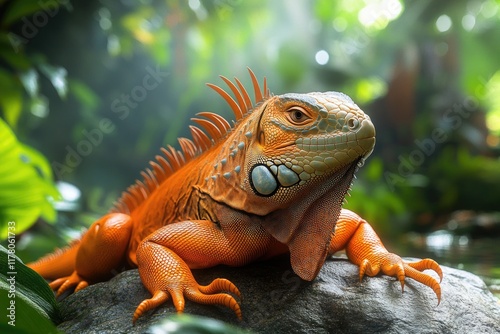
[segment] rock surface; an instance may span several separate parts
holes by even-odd
[[[360,283],[358,279],[358,267],[343,259],[328,259],[318,277],[312,282],[301,281],[292,271],[286,259],[258,263],[239,268],[220,267],[194,271],[194,275],[201,284],[206,284],[216,277],[228,278],[238,286],[243,296],[241,303],[244,321],[238,321],[232,311],[223,307],[211,305],[201,305],[186,300],[186,313],[205,316],[221,320],[257,333],[468,333],[500,333],[500,303],[488,290],[480,278],[464,271],[443,267],[442,300],[439,306],[432,290],[411,279],[407,280],[403,295],[399,282],[387,276],[367,277]],[[149,293],[142,285],[137,270],[129,270],[118,275],[108,282],[96,284],[69,296],[61,302],[63,322],[57,327],[65,333],[147,333],[150,326],[175,313],[173,306],[169,303],[147,313],[133,326],[131,320],[136,307],[142,300],[150,297]]]

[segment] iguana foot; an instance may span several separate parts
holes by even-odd
[[[87,287],[89,285],[87,281],[83,279],[78,275],[76,271],[72,275],[54,280],[53,282],[49,283],[49,285],[56,293],[56,297],[60,296],[66,291],[74,287],[75,287],[74,293],[82,289]]]
[[[441,298],[441,288],[439,283],[442,281],[443,276],[442,271],[438,263],[431,259],[425,259],[414,262],[405,262],[397,255],[392,253],[384,252],[379,254],[371,253],[372,261],[366,258],[361,261],[359,276],[361,281],[364,275],[373,276],[377,275],[380,271],[386,275],[396,277],[401,284],[402,289],[404,292],[404,286],[405,278],[408,277],[413,279],[431,288],[437,296],[439,305]],[[422,272],[427,269],[435,270],[441,280],[439,282],[431,276]]]
[[[133,318],[133,324],[142,315],[147,311],[156,307],[166,302],[170,297],[178,313],[183,313],[185,304],[185,298],[198,303],[205,304],[218,304],[231,308],[240,320],[241,318],[241,310],[239,305],[233,296],[240,297],[240,292],[234,284],[226,279],[217,278],[207,286],[199,285],[193,276],[189,267],[183,259],[170,249],[150,240],[145,240],[140,245],[137,252],[137,257],[139,273],[143,284],[154,297],[142,301],[134,313]]]
[[[345,209],[343,209],[337,222],[337,225],[330,244],[330,254],[345,248],[348,258],[354,263],[360,266],[359,276],[361,281],[365,274],[369,276],[374,276],[381,272],[386,275],[396,277],[399,281],[404,292],[404,286],[405,278],[411,278],[431,288],[437,296],[439,305],[441,298],[441,288],[439,283],[442,281],[443,275],[440,266],[433,259],[425,259],[414,262],[406,262],[402,260],[400,256],[388,252],[377,235],[369,224],[363,219],[353,212]],[[440,278],[439,282],[427,273],[422,272],[428,268],[436,272]]]
[[[133,323],[147,311],[157,307],[168,301],[171,295],[175,307],[178,313],[183,313],[185,302],[185,298],[201,304],[219,304],[231,308],[235,313],[237,317],[241,320],[242,316],[241,310],[239,304],[233,296],[223,292],[229,292],[240,298],[240,292],[234,284],[228,280],[219,278],[215,279],[212,283],[206,286],[198,285],[194,280],[188,284],[180,284],[181,286],[173,288],[167,288],[164,290],[158,290],[153,293],[153,297],[142,301],[135,311],[133,317]]]

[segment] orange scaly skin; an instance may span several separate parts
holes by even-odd
[[[292,269],[304,280],[314,280],[328,255],[344,248],[351,261],[360,266],[360,280],[365,274],[372,276],[381,273],[398,278],[403,288],[405,278],[410,277],[432,288],[440,302],[441,287],[433,277],[421,271],[432,268],[442,280],[442,273],[438,264],[430,258],[407,264],[398,256],[387,251],[370,225],[356,214],[341,207],[357,169],[372,151],[375,143],[375,130],[369,118],[344,94],[333,92],[271,96],[265,82],[262,93],[253,72],[249,70],[256,100],[253,106],[246,90],[236,78],[235,84],[223,77],[236,99],[215,85],[208,84],[227,101],[235,113],[236,123],[232,126],[220,116],[212,113],[201,113],[193,120],[206,130],[191,126],[193,141],[183,138],[178,139],[182,152],[168,146],[142,174],[143,179],[128,189],[109,214],[96,221],[80,240],[29,265],[44,277],[55,281],[49,284],[59,295],[69,289],[81,290],[90,284],[105,280],[126,264],[138,268],[141,280],[153,297],[140,303],[133,316],[133,323],[146,312],[171,299],[178,312],[183,312],[185,298],[199,303],[224,305],[231,308],[240,319],[242,314],[236,298],[241,295],[236,285],[220,277],[207,286],[200,286],[192,276],[191,269],[211,267],[220,264],[238,266],[289,252]]]

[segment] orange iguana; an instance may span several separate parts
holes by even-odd
[[[271,95],[264,80],[262,92],[254,73],[249,69],[255,96],[254,105],[240,81],[235,78],[235,84],[221,76],[237,100],[218,86],[207,84],[226,100],[234,112],[237,122],[232,126],[218,114],[204,112],[192,119],[206,131],[191,125],[192,140],[179,138],[182,153],[169,146],[150,163],[151,167],[142,172],[143,179],[127,189],[116,203],[112,211],[95,222],[82,237],[67,248],[44,257],[28,265],[47,279],[55,280],[49,284],[59,295],[69,289],[81,290],[91,284],[107,279],[125,263],[131,267],[137,267],[142,281],[153,297],[141,302],[133,316],[133,323],[146,312],[171,299],[178,312],[184,312],[185,298],[199,303],[224,305],[230,308],[241,318],[240,306],[236,299],[240,294],[234,283],[219,277],[207,286],[198,285],[190,269],[211,267],[219,264],[238,266],[288,253],[294,272],[304,280],[311,281],[316,277],[327,256],[344,248],[350,261],[360,266],[359,277],[376,275],[380,272],[398,278],[403,289],[405,277],[410,277],[432,288],[440,302],[441,289],[437,280],[421,271],[432,268],[442,280],[442,270],[435,261],[428,259],[407,263],[397,255],[388,252],[370,225],[356,214],[341,208],[355,172],[372,151],[375,143],[375,129],[370,119],[348,96],[336,92]]]

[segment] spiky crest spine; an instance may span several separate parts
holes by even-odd
[[[129,214],[133,211],[172,175],[186,164],[226,138],[227,134],[234,128],[224,117],[212,112],[200,112],[192,120],[204,129],[193,125],[189,126],[192,137],[192,140],[185,138],[178,138],[181,151],[177,150],[170,145],[161,148],[163,155],[156,155],[154,160],[149,162],[151,168],[147,168],[141,172],[142,180],[138,180],[125,190],[109,212],[120,212]],[[255,101],[253,105],[246,89],[238,79],[234,78],[236,85],[224,76],[219,77],[224,81],[236,98],[237,102],[223,88],[210,83],[206,85],[218,93],[230,106],[236,118],[236,124],[250,112],[260,103],[269,98],[271,94],[267,86],[267,79],[263,78],[263,90],[261,91],[257,78],[251,69],[247,68],[251,79],[254,92]]]

